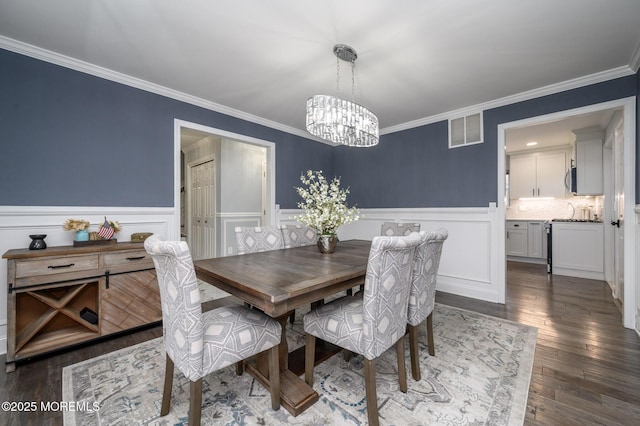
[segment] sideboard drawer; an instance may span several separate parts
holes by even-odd
[[[145,250],[140,250],[138,251],[119,252],[111,253],[106,253],[103,255],[104,267],[108,269],[115,267],[122,267],[135,266],[136,270],[146,267],[151,269],[154,265],[151,256],[147,254]]]
[[[96,270],[96,275],[99,267],[99,255],[94,255],[73,256],[31,260],[25,260],[16,262],[16,270],[15,275],[17,279],[44,276],[48,276],[50,281],[55,280],[55,275],[60,274],[66,274],[84,271],[91,271]]]

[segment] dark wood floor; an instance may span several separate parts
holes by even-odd
[[[509,262],[507,277],[507,303],[503,305],[484,302],[443,293],[436,294],[438,302],[508,319],[537,327],[538,336],[525,423],[529,425],[583,425],[590,424],[617,425],[640,425],[640,339],[635,332],[622,327],[621,315],[614,303],[607,285],[599,281],[547,275],[545,266]],[[160,336],[162,331],[160,326],[78,349],[19,366],[15,373],[6,374],[0,370],[0,401],[61,401],[61,367]],[[0,425],[62,425],[62,412],[9,413],[0,411]]]
[[[438,302],[508,319],[539,328],[525,421],[526,425],[640,425],[640,339],[636,333],[622,327],[622,315],[614,303],[608,285],[602,281],[590,280],[546,274],[546,266],[514,262],[509,262],[507,272],[507,303],[503,305],[485,303],[446,294],[438,294]]]

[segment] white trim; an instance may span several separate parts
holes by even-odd
[[[241,119],[332,146],[337,146],[325,140],[318,138],[303,130],[279,123],[181,92],[99,66],[0,35],[0,48],[71,69],[119,83],[207,109]],[[419,119],[380,129],[379,134],[384,135],[425,125],[447,120],[451,117],[464,115],[471,111],[485,110],[519,102],[589,85],[635,74],[640,66],[640,44],[632,55],[630,65],[616,68],[550,85],[483,103]]]
[[[640,41],[639,41],[630,58],[629,62],[629,66],[631,70],[635,73],[636,71],[637,73],[640,68]]]
[[[0,206],[0,255],[11,249],[27,248],[30,242],[28,235],[33,234],[47,234],[45,241],[48,247],[61,246],[69,246],[73,244],[73,233],[62,229],[62,225],[67,218],[74,217],[80,218],[90,221],[92,230],[96,230],[103,223],[105,214],[108,218],[119,221],[123,228],[115,237],[120,241],[129,241],[131,233],[142,232],[151,232],[167,239],[179,239],[179,233],[174,235],[174,208],[118,207],[103,207],[39,206]],[[7,309],[7,262],[3,260],[0,264],[0,353],[6,353]]]
[[[635,179],[636,167],[636,152],[635,148],[636,138],[636,96],[606,102],[587,106],[500,124],[498,126],[498,142],[497,146],[498,164],[498,190],[499,206],[498,210],[504,225],[505,207],[504,195],[505,191],[505,182],[503,177],[506,173],[505,156],[506,130],[511,128],[529,126],[549,121],[610,109],[623,108],[624,126],[624,181],[625,194],[630,195],[625,197],[624,217],[629,218],[634,217],[636,185]],[[623,323],[626,328],[636,328],[636,309],[633,305],[636,300],[638,277],[636,269],[636,260],[640,251],[636,245],[637,221],[626,220],[624,235],[624,289],[625,293],[623,311]],[[498,227],[498,231],[503,233],[499,241],[503,254],[495,259],[498,269],[506,270],[504,227]]]
[[[370,240],[376,235],[380,235],[381,226],[384,221],[412,222],[421,224],[421,230],[427,231],[442,228],[448,229],[449,237],[444,247],[438,276],[437,290],[496,303],[504,303],[504,291],[498,279],[499,275],[495,267],[495,258],[498,254],[499,245],[497,240],[500,229],[504,229],[504,222],[500,223],[497,219],[498,212],[494,204],[486,208],[416,208],[360,209],[361,218],[357,221],[340,227],[338,231],[340,240],[359,239]],[[279,224],[295,223],[292,217],[302,212],[297,209],[284,209],[279,212]]]
[[[316,137],[305,131],[232,108],[172,89],[93,64],[15,40],[0,35],[0,48],[91,75],[180,101],[237,118],[316,141],[324,143],[328,142]]]
[[[216,217],[222,218],[226,218],[253,217],[261,217],[263,212],[259,211],[254,211],[252,212],[226,212],[216,213]]]
[[[542,87],[524,92],[456,110],[449,111],[444,113],[380,129],[380,135],[393,133],[425,125],[447,120],[452,117],[456,117],[468,114],[480,110],[484,111],[495,108],[541,97],[565,91],[590,85],[632,75],[636,73],[628,66],[623,66],[617,68]]]
[[[180,164],[181,134],[180,129],[183,127],[215,135],[245,143],[256,145],[266,148],[267,176],[267,187],[266,214],[265,218],[267,223],[275,224],[276,218],[275,190],[276,174],[276,146],[274,142],[269,141],[227,131],[179,119],[174,119],[174,206],[173,210],[177,224],[179,236],[180,216]],[[220,242],[222,253],[226,253],[225,243],[226,239],[224,224],[221,225],[222,230],[218,229],[218,233],[222,233],[222,239]],[[215,216],[219,217],[217,211]],[[217,167],[222,166],[218,163]]]

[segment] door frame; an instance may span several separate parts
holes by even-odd
[[[252,144],[266,148],[266,184],[265,215],[266,223],[274,224],[277,217],[276,212],[275,193],[276,171],[276,156],[275,143],[270,141],[255,138],[248,136],[179,119],[174,119],[174,207],[173,212],[175,227],[173,230],[168,230],[169,236],[173,232],[177,239],[179,239],[180,233],[180,186],[181,160],[180,156],[181,148],[181,128],[187,128],[239,141],[239,142]],[[218,232],[218,236],[222,238],[221,232]],[[220,163],[215,166],[219,167]]]
[[[624,205],[625,224],[624,235],[624,288],[623,325],[627,328],[635,329],[636,315],[637,272],[635,267],[637,255],[636,240],[636,231],[637,225],[635,219],[636,169],[636,96],[615,100],[528,118],[499,124],[497,149],[498,161],[498,206],[497,211],[498,235],[498,257],[495,263],[498,269],[498,289],[506,301],[506,270],[505,237],[506,209],[504,197],[505,191],[506,157],[505,159],[506,131],[511,128],[535,125],[546,122],[599,111],[618,108],[623,108],[624,130],[624,190],[626,195]]]

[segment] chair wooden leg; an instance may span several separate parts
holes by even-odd
[[[433,311],[427,318],[426,323],[427,321],[427,325],[428,347],[429,353],[431,356],[435,356],[435,348],[434,341],[433,326],[432,321]]]
[[[236,375],[240,376],[243,375],[244,371],[244,360],[242,360],[237,362],[236,361],[235,367],[236,365]]]
[[[349,362],[352,355],[352,352],[346,349],[343,349],[342,351],[344,360],[347,362]]]
[[[305,381],[309,386],[313,386],[313,378],[315,359],[315,336],[310,334],[306,334],[305,351]]]
[[[418,327],[408,324],[409,343],[411,364],[412,377],[417,381],[421,380],[420,366],[419,355],[418,332]]]
[[[404,351],[404,336],[398,340],[396,344],[398,363],[399,389],[404,393],[407,393],[408,388],[407,384],[406,369]]]
[[[165,370],[164,386],[163,391],[161,407],[161,411],[160,415],[164,416],[168,414],[170,410],[170,406],[172,390],[174,370],[174,365],[173,361],[168,354],[165,354],[166,357]]]
[[[190,381],[190,402],[189,407],[188,422],[190,426],[200,426],[201,422],[202,394],[202,378],[195,381]]]
[[[366,358],[364,359],[365,365],[365,382],[367,406],[368,422],[370,426],[378,426],[379,424],[377,401],[376,382],[376,360],[369,360]]]
[[[275,411],[279,410],[280,406],[280,383],[279,360],[279,346],[275,346],[268,350],[269,378],[271,397],[272,409]]]
[[[293,311],[289,317],[289,321],[292,325],[295,321],[295,311]]]

